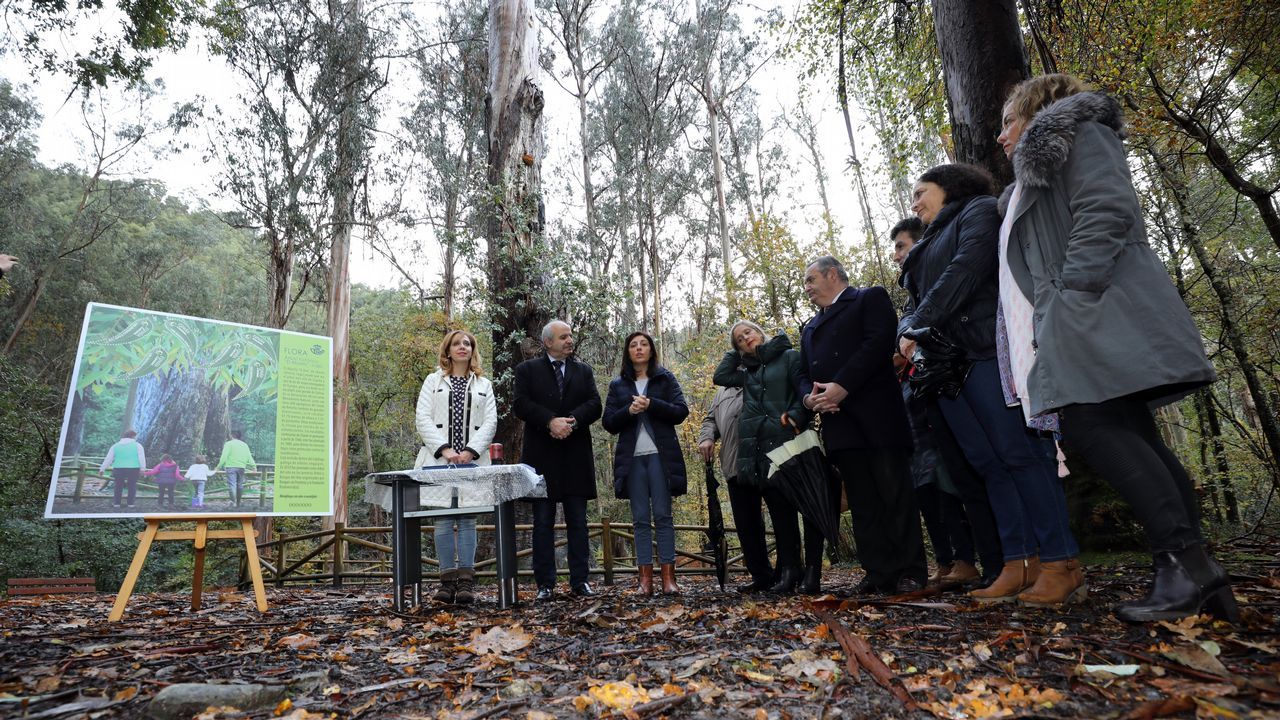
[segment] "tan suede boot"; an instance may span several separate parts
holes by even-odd
[[[1016,596],[1019,604],[1032,607],[1053,607],[1082,601],[1087,598],[1087,588],[1082,568],[1077,558],[1042,563],[1040,576],[1033,586]]]
[[[953,564],[950,572],[943,575],[940,580],[942,584],[958,584],[978,579],[980,574],[976,567],[972,563],[962,560],[957,560]]]
[[[639,565],[639,582],[637,590],[637,594],[649,596],[653,594],[653,565]]]
[[[675,580],[675,571],[674,564],[670,563],[665,563],[660,565],[662,585],[662,593],[670,595],[680,593],[680,589]]]
[[[927,586],[936,586],[942,583],[945,576],[951,572],[953,568],[953,564],[939,564],[934,573],[929,576],[927,580]]]
[[[989,587],[969,592],[969,596],[981,603],[1001,603],[1014,601],[1020,592],[1032,586],[1040,576],[1040,565],[1038,556],[1006,562],[999,577]]]

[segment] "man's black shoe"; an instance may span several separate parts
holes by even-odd
[[[907,594],[921,590],[923,586],[916,580],[909,577],[901,577],[895,588],[895,593],[899,595]]]
[[[854,596],[872,596],[881,594],[881,588],[868,577],[863,577],[865,578],[852,588],[851,593]]]
[[[535,597],[535,601],[538,602],[548,601],[554,599],[554,589],[550,587],[540,587],[537,592]]]
[[[576,596],[581,597],[592,597],[597,595],[599,593],[595,592],[587,581],[573,585],[571,588],[571,593]]]

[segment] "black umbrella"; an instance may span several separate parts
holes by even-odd
[[[718,485],[713,464],[708,462],[705,466],[705,476],[707,488],[708,517],[709,525],[709,538],[715,563],[717,577],[721,591],[725,589],[728,568],[724,521],[722,512],[717,493]]]
[[[795,506],[806,519],[816,524],[823,536],[833,543],[838,539],[839,527],[837,499],[833,496],[838,486],[829,467],[817,430],[809,429],[766,454],[771,463],[768,475],[770,483]]]

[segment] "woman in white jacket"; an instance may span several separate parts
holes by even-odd
[[[465,330],[453,330],[444,336],[439,353],[439,368],[425,379],[417,402],[416,427],[423,443],[415,463],[416,467],[445,464],[489,464],[488,448],[497,428],[497,412],[492,383],[484,377],[475,337]],[[433,597],[438,602],[467,604],[474,601],[474,561],[476,546],[476,526],[474,517],[443,519],[435,524],[434,533],[441,575],[440,588]]]

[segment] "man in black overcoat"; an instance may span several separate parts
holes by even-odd
[[[546,351],[544,355],[522,362],[515,370],[513,407],[515,415],[524,422],[522,462],[533,467],[546,481],[548,498],[533,500],[533,570],[538,588],[536,599],[542,601],[553,598],[556,579],[554,528],[557,502],[563,505],[567,539],[570,589],[575,596],[595,595],[587,580],[590,566],[587,524],[587,501],[597,496],[590,425],[602,417],[602,404],[591,367],[573,357],[574,343],[571,326],[561,321],[552,321],[543,328],[541,340]]]
[[[877,592],[902,593],[923,587],[928,573],[910,470],[911,438],[907,415],[892,363],[897,317],[887,291],[883,287],[849,288],[847,274],[837,259],[826,255],[811,262],[804,274],[804,290],[820,312],[802,327],[800,389],[805,406],[821,414],[821,434],[828,457],[845,484],[859,560],[867,576],[855,590],[861,594]]]

